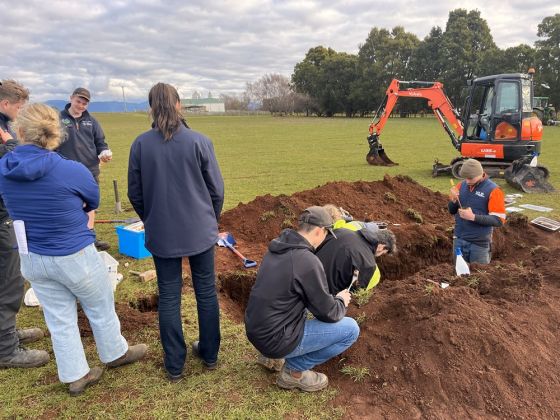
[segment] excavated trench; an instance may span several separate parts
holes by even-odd
[[[269,242],[284,228],[294,226],[297,213],[311,205],[335,204],[345,208],[358,220],[385,221],[397,237],[399,252],[394,256],[383,256],[378,261],[383,279],[367,302],[350,304],[348,314],[359,322],[361,330],[360,338],[348,351],[317,368],[329,375],[330,383],[339,390],[334,404],[345,407],[347,416],[354,418],[447,418],[470,417],[553,418],[560,412],[560,400],[556,391],[560,386],[558,375],[560,355],[560,234],[542,231],[529,224],[524,216],[510,216],[505,226],[494,231],[492,265],[471,265],[471,277],[456,278],[451,260],[453,218],[447,212],[445,196],[422,187],[409,177],[388,177],[378,182],[332,183],[288,196],[263,196],[224,213],[220,229],[233,233],[237,241],[237,248],[249,258],[261,261]],[[256,269],[243,270],[240,260],[227,250],[219,248],[215,254],[222,305],[240,321],[256,276]],[[443,289],[436,285],[443,281],[451,286]]]

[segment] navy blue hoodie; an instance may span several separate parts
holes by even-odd
[[[268,252],[264,257],[258,272],[256,281],[251,291],[245,315],[245,324],[247,337],[257,350],[267,357],[274,358],[281,358],[292,352],[303,338],[307,309],[320,321],[331,323],[339,321],[347,314],[343,299],[329,294],[326,276],[321,262],[314,254],[314,249],[306,239],[294,230],[285,229],[279,237],[271,241]]]
[[[95,239],[94,235],[87,227],[88,218],[87,212],[99,206],[99,188],[89,170],[80,163],[65,159],[56,153],[30,144],[16,146],[13,151],[6,154],[0,161],[0,194],[13,220],[23,220],[25,224],[29,251],[40,255],[55,256],[70,255],[93,243]]]

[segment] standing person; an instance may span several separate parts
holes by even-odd
[[[112,158],[112,154],[105,140],[105,135],[99,123],[87,110],[91,97],[90,93],[87,89],[80,87],[75,89],[70,98],[70,101],[60,113],[60,118],[63,125],[66,129],[66,138],[58,147],[57,152],[68,159],[74,160],[80,162],[88,168],[92,174],[97,184],[99,185],[100,166],[100,162],[109,162]],[[95,220],[95,212],[91,211],[88,215],[88,221],[87,226],[95,234],[94,228]],[[109,249],[110,245],[106,242],[95,239],[95,247],[100,251]]]
[[[455,216],[455,226],[453,240],[453,249],[460,248],[463,256],[467,262],[473,263],[488,264],[491,259],[491,245],[493,228],[502,226],[505,222],[506,216],[504,194],[500,188],[484,173],[481,163],[474,159],[468,159],[463,164],[459,172],[460,176],[466,179],[451,189],[448,206],[449,212]]]
[[[329,234],[316,253],[325,270],[330,293],[335,294],[351,286],[354,270],[358,270],[358,278],[355,287],[370,290],[378,284],[380,277],[380,273],[375,259],[385,254],[391,254],[396,252],[396,237],[389,229],[379,229],[374,222],[364,223],[362,228],[356,231],[343,227],[336,230],[336,238]]]
[[[24,292],[24,280],[20,270],[20,260],[11,219],[0,196],[0,368],[17,367],[36,367],[46,364],[49,360],[48,352],[27,349],[20,345],[43,338],[43,332],[37,328],[16,330],[16,316],[20,308]],[[29,98],[29,91],[22,85],[12,80],[1,80],[0,85],[0,157],[14,149],[18,143],[17,137],[11,125]]]
[[[298,389],[309,392],[318,391],[329,385],[327,375],[310,370],[316,366],[343,352],[355,342],[359,334],[359,327],[355,320],[345,316],[352,295],[345,289],[334,296],[329,294],[326,276],[320,261],[314,254],[315,250],[323,241],[332,225],[332,219],[324,208],[312,205],[299,216],[298,230],[287,229],[271,242],[258,271],[256,281],[251,291],[245,315],[246,334],[249,340],[261,354],[260,358],[279,359],[284,358],[285,362],[277,378],[277,386],[286,389]],[[314,315],[315,319],[307,319],[307,311]]]
[[[149,91],[149,103],[153,120],[152,129],[139,136],[131,146],[128,173],[128,197],[138,215],[144,223],[146,238],[146,247],[152,254],[156,269],[159,292],[159,303],[158,307],[160,335],[164,352],[164,364],[169,379],[173,382],[179,381],[184,375],[183,370],[187,352],[183,332],[181,317],[182,263],[184,256],[189,259],[197,305],[199,329],[199,341],[195,341],[192,346],[193,354],[201,359],[206,369],[216,369],[220,340],[219,309],[215,284],[214,261],[214,249],[218,236],[218,223],[224,199],[224,185],[211,141],[205,136],[190,129],[181,115],[181,104],[177,90],[169,84],[157,83]]]
[[[144,343],[129,347],[127,341],[121,336],[119,319],[116,315],[112,287],[105,264],[94,246],[94,235],[86,226],[87,212],[95,209],[99,202],[99,189],[90,172],[80,163],[64,159],[52,150],[59,146],[61,135],[59,116],[55,110],[43,104],[32,104],[22,109],[17,122],[17,130],[22,143],[0,161],[0,192],[12,217],[24,222],[28,253],[19,238],[22,273],[30,282],[42,306],[46,322],[50,332],[61,382],[69,384],[69,391],[72,396],[82,393],[86,387],[98,382],[104,370],[98,367],[90,369],[85,356],[77,321],[77,299],[83,309],[92,328],[100,360],[111,368],[134,362],[143,357],[148,348]]]

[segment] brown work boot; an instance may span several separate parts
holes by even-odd
[[[96,239],[94,244],[98,252],[99,251],[105,251],[111,248],[110,244],[107,242],[99,240]]]
[[[103,373],[103,369],[100,367],[94,367],[82,378],[73,382],[69,383],[69,392],[71,396],[76,396],[84,392],[86,388],[97,383],[100,379]]]
[[[9,355],[0,358],[0,368],[31,368],[43,366],[48,363],[50,358],[48,353],[43,350],[30,350],[20,345]]]
[[[256,363],[264,367],[270,371],[273,372],[279,372],[281,371],[284,364],[284,359],[276,359],[268,358],[261,354],[257,357]]]
[[[16,331],[20,344],[26,344],[34,342],[44,338],[44,334],[42,330],[38,328],[30,328],[26,329],[17,329]]]
[[[138,344],[133,346],[130,346],[125,354],[119,358],[113,361],[106,364],[108,368],[114,368],[133,363],[143,358],[147,352],[148,346],[145,344]]]
[[[303,391],[310,392],[320,391],[328,386],[328,378],[324,374],[308,370],[301,372],[301,376],[298,378],[294,377],[288,368],[284,365],[277,378],[277,384],[280,388],[289,389],[297,388]]]

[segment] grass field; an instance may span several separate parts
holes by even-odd
[[[181,383],[172,385],[165,380],[161,362],[161,351],[155,328],[140,332],[134,341],[143,340],[149,344],[151,356],[147,361],[115,371],[106,372],[102,382],[79,398],[69,398],[65,387],[57,381],[55,360],[40,369],[0,371],[0,417],[37,417],[170,418],[181,417],[204,418],[331,418],[343,415],[343,409],[330,408],[327,401],[334,396],[335,390],[313,395],[278,390],[274,385],[273,377],[253,366],[253,351],[245,338],[243,326],[235,324],[223,316],[222,333],[221,368],[211,373],[203,373],[199,362],[188,359],[188,378]],[[379,180],[386,174],[406,174],[429,188],[445,192],[449,189],[448,177],[431,178],[431,167],[435,157],[446,163],[457,155],[445,133],[434,118],[390,119],[382,138],[387,154],[401,165],[389,168],[368,166],[365,160],[367,149],[366,137],[369,121],[365,119],[275,118],[264,116],[214,117],[199,116],[188,118],[192,128],[205,134],[213,140],[226,185],[225,210],[264,194],[288,194],[320,185],[329,181]],[[113,161],[103,166],[101,180],[102,204],[97,218],[112,218],[114,205],[112,179],[118,180],[125,217],[135,217],[126,198],[126,177],[129,146],[137,135],[149,128],[150,122],[145,114],[99,114],[99,118],[113,153]],[[139,295],[155,291],[155,283],[139,284],[128,274],[128,270],[141,270],[152,267],[151,259],[137,261],[117,254],[117,238],[111,225],[98,225],[98,235],[113,245],[111,252],[121,263],[119,268],[126,278],[117,289],[116,300],[126,302]],[[560,189],[560,127],[545,127],[541,164],[548,166],[552,173],[551,182]],[[519,201],[556,208],[553,212],[545,214],[525,211],[530,218],[539,215],[560,219],[560,204],[557,194],[526,195]],[[197,336],[194,296],[184,295],[183,314],[187,339],[191,343]],[[19,326],[45,325],[39,309],[23,307],[18,319]],[[99,364],[92,339],[84,339],[91,366]],[[46,348],[52,353],[49,339],[31,346],[37,348]],[[516,192],[502,180],[497,180],[506,192]],[[124,269],[125,261],[131,265]]]

